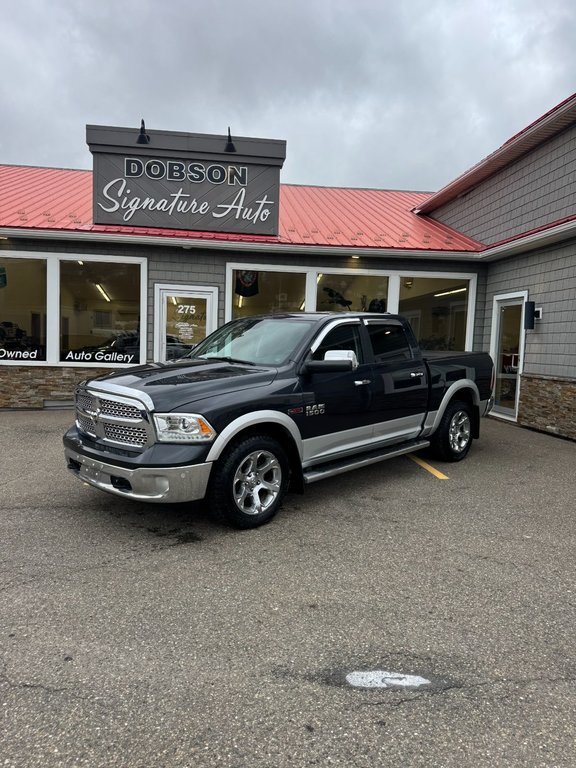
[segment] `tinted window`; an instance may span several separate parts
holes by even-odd
[[[383,324],[368,324],[367,329],[372,345],[374,356],[376,362],[386,362],[396,360],[407,360],[412,358],[412,355],[409,343],[403,328],[399,325]]]
[[[317,350],[313,354],[313,360],[323,360],[327,351],[336,350],[349,350],[354,351],[359,363],[363,362],[363,358],[359,332],[359,326],[350,324],[338,325],[325,336]]]

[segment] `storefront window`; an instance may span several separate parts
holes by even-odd
[[[466,332],[469,289],[469,281],[455,278],[437,278],[402,276],[400,282],[399,313],[408,319],[422,349],[437,350],[465,350]]]
[[[42,361],[46,360],[46,260],[0,258],[0,361]]]
[[[123,264],[112,262],[87,262],[79,261],[61,261],[60,266],[60,361],[67,362],[107,363],[140,363],[140,266],[136,264]]]
[[[358,311],[385,312],[387,306],[388,278],[372,275],[319,273],[317,277],[317,311]]]
[[[233,270],[233,290],[232,319],[262,314],[304,311],[306,275],[302,273],[283,272],[256,270]]]

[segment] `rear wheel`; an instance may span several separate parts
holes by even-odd
[[[230,446],[218,462],[214,470],[208,495],[212,516],[219,521],[240,528],[254,528],[268,522],[279,509],[289,484],[290,469],[286,453],[276,440],[265,435],[255,435],[244,439]]]
[[[472,413],[471,406],[465,402],[455,401],[448,406],[435,433],[432,437],[430,451],[434,457],[444,461],[456,462],[465,458],[472,444]]]

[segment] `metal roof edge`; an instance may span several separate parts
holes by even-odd
[[[112,235],[108,233],[46,230],[25,230],[17,228],[0,228],[0,239],[39,239],[113,243],[122,244],[178,247],[186,250],[209,249],[215,250],[284,253],[318,255],[338,255],[368,257],[372,258],[381,257],[398,259],[407,258],[416,258],[438,260],[457,260],[475,262],[491,262],[568,239],[576,237],[576,218],[544,230],[540,230],[491,246],[486,246],[482,251],[428,251],[413,249],[359,248],[304,245],[296,245],[285,243],[261,243],[230,241],[192,240],[186,238],[169,238],[154,236],[122,235]]]
[[[547,229],[539,230],[499,244],[486,247],[480,254],[482,261],[487,262],[496,261],[504,258],[513,256],[523,252],[535,250],[565,240],[576,237],[576,221],[574,219],[551,227]]]
[[[416,258],[438,260],[455,260],[478,261],[481,253],[474,251],[442,251],[434,250],[370,248],[365,247],[353,248],[346,246],[336,248],[332,246],[297,245],[286,243],[262,243],[214,240],[191,240],[187,238],[169,238],[153,236],[123,235],[112,235],[108,233],[46,230],[26,230],[15,228],[0,228],[0,238],[63,240],[67,241],[100,242],[135,245],[179,247],[185,250],[210,249],[215,250],[284,253],[318,255],[356,256],[373,258],[382,257],[398,259],[407,258]]]
[[[524,154],[563,130],[572,123],[576,123],[576,94],[574,94],[514,136],[485,158],[432,195],[419,206],[414,208],[413,212],[418,214],[431,212],[443,205],[468,191],[482,181],[516,160]]]

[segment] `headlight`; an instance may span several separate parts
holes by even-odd
[[[201,416],[196,414],[180,413],[168,413],[166,414],[154,414],[154,420],[159,441],[166,442],[181,443],[210,442],[215,438],[216,432],[206,420]]]

